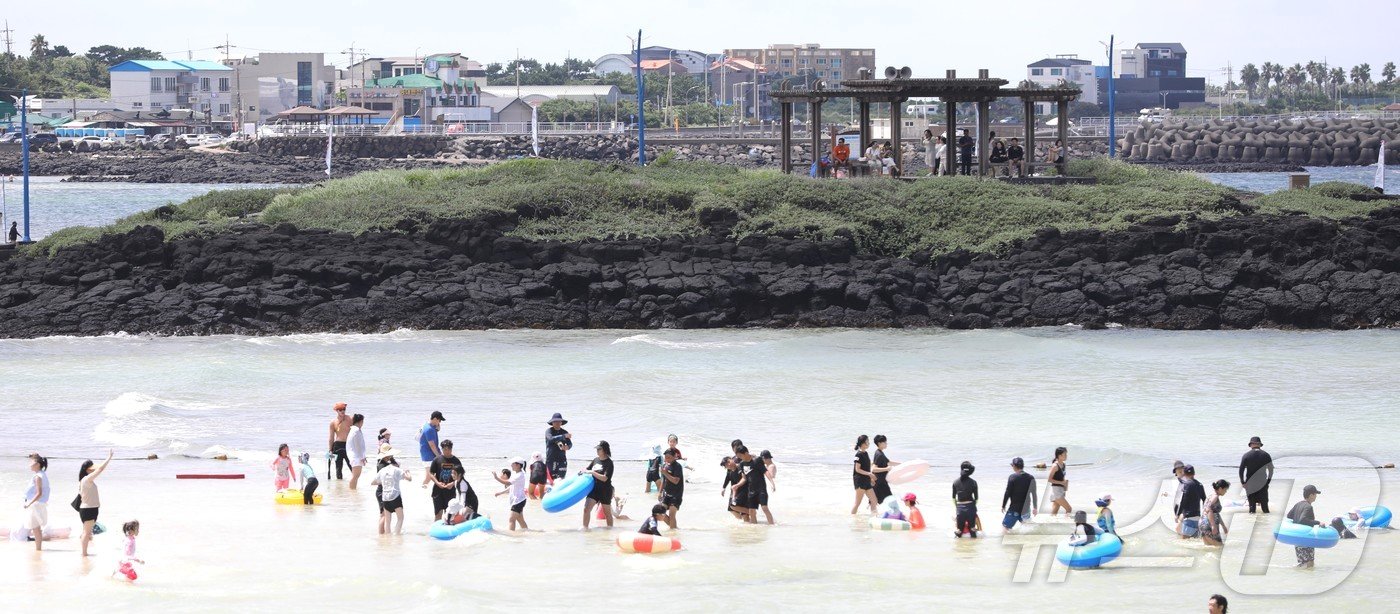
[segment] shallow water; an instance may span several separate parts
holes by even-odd
[[[1288,189],[1290,172],[1252,172],[1250,173],[1201,173],[1203,177],[1215,183],[1243,190],[1264,193],[1270,193]],[[1343,167],[1304,167],[1306,172],[1310,174],[1310,183],[1314,185],[1320,183],[1330,181],[1340,181],[1370,186],[1374,185],[1375,165],[1362,167],[1357,166]],[[1385,176],[1387,192],[1392,193],[1400,192],[1400,166],[1388,164]]]
[[[1281,466],[1273,494],[1275,513],[1285,511],[1304,482],[1321,486],[1320,517],[1386,499],[1395,472],[1368,468],[1400,457],[1392,425],[1400,413],[1394,332],[1228,332],[1084,331],[1068,327],[1012,331],[493,331],[168,339],[131,336],[1,341],[0,409],[10,443],[0,457],[0,493],[23,494],[25,451],[53,456],[52,524],[73,526],[76,464],[115,446],[119,459],[159,454],[161,461],[117,461],[101,480],[104,522],[141,519],[142,578],[134,585],[109,580],[119,539],[111,533],[95,539],[96,558],[80,562],[75,539],[52,543],[41,556],[22,543],[0,543],[0,598],[43,591],[42,609],[87,607],[99,601],[116,609],[259,610],[304,601],[318,609],[382,606],[421,610],[466,605],[492,610],[533,606],[710,611],[729,605],[833,610],[866,603],[1031,610],[1067,606],[1086,611],[1179,611],[1224,591],[1242,611],[1357,610],[1392,598],[1388,580],[1400,571],[1397,537],[1382,531],[1319,553],[1317,571],[1293,571],[1291,548],[1271,548],[1264,523],[1254,540],[1244,540],[1245,515],[1232,516],[1238,538],[1223,552],[1177,541],[1161,521],[1161,481],[1175,457],[1197,465],[1201,480],[1229,479],[1250,435],[1260,435]],[[321,455],[332,402],[366,415],[367,432],[389,426],[411,461],[415,432],[432,409],[447,414],[442,435],[454,440],[487,511],[503,526],[508,504],[488,475],[510,457],[538,451],[546,417],[562,411],[576,440],[570,467],[581,468],[593,441],[611,441],[629,516],[613,531],[581,532],[578,509],[550,516],[531,503],[525,514],[535,533],[468,536],[444,543],[425,537],[431,507],[425,491],[408,486],[405,536],[375,536],[373,490],[322,480],[327,504],[313,509],[273,505],[268,462],[280,442]],[[1042,463],[1057,444],[1070,447],[1070,502],[1081,509],[1111,491],[1121,528],[1130,526],[1124,558],[1100,570],[1058,574],[1046,547],[1017,570],[1022,551],[994,527],[988,540],[954,540],[946,492],[961,459],[978,465],[984,523],[993,528],[1010,456]],[[930,531],[903,534],[876,532],[850,513],[849,446],[860,433],[889,435],[894,460],[929,459],[935,469],[905,490],[919,494]],[[643,449],[671,431],[693,464],[678,535],[688,550],[665,556],[622,555],[611,543],[618,533],[635,530],[645,512]],[[723,512],[718,459],[734,436],[774,453],[780,468],[771,504],[779,526],[741,526]],[[1222,580],[1245,542],[1261,576]],[[246,480],[205,482],[172,479],[183,472],[245,472]],[[1046,522],[1038,525],[1053,546],[1069,527]],[[1282,596],[1335,581],[1342,585],[1321,595]]]
[[[271,187],[271,184],[156,184],[113,182],[64,182],[58,177],[31,177],[30,196],[30,235],[33,240],[39,240],[59,229],[78,225],[96,226],[108,224],[128,215],[172,203],[178,203],[214,190]],[[11,222],[19,222],[22,230],[22,186],[19,176],[6,183],[0,176],[0,182],[4,187],[4,225],[7,231]]]

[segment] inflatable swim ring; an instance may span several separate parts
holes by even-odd
[[[1392,517],[1391,510],[1384,506],[1370,506],[1359,508],[1359,514],[1362,519],[1361,524],[1366,527],[1375,528],[1389,528]]]
[[[912,524],[908,521],[875,517],[871,517],[869,521],[870,527],[875,530],[898,531],[908,531],[912,529]]]
[[[8,529],[0,528],[0,539],[8,539],[14,541],[32,541],[32,531],[28,529],[17,528],[15,529]],[[44,528],[42,533],[45,540],[57,540],[66,539],[71,535],[72,529],[69,527],[54,527],[50,526]]]
[[[588,495],[593,486],[594,478],[591,473],[583,473],[571,477],[561,482],[557,482],[551,490],[541,501],[543,510],[550,513],[556,513],[567,509],[576,504]]]
[[[887,474],[886,481],[890,484],[895,485],[911,482],[925,475],[929,470],[930,466],[928,462],[923,460],[914,460],[902,463],[891,470]]]
[[[1336,545],[1340,538],[1338,532],[1330,527],[1320,527],[1298,524],[1285,519],[1274,532],[1278,542],[1297,547],[1324,548],[1330,548]]]
[[[303,491],[299,489],[285,489],[276,492],[275,501],[280,504],[295,505],[304,505],[304,498]],[[313,495],[313,505],[318,505],[322,503],[322,495],[318,493]]]
[[[479,516],[467,521],[449,526],[442,520],[438,520],[431,525],[428,531],[429,536],[441,540],[452,540],[464,533],[477,530],[484,531],[490,531],[494,529],[488,516]]]
[[[1078,546],[1072,546],[1067,542],[1060,544],[1056,550],[1056,560],[1070,568],[1081,569],[1098,567],[1115,559],[1120,555],[1123,547],[1122,540],[1116,535],[1102,532],[1094,542]]]
[[[618,548],[625,553],[637,553],[650,554],[670,552],[680,550],[682,546],[678,539],[647,534],[635,533],[637,534],[624,534],[619,536],[616,541]]]

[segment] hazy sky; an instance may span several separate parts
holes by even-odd
[[[941,76],[948,67],[970,76],[980,67],[1016,82],[1026,76],[1025,64],[1052,54],[1072,53],[1101,64],[1109,33],[1117,34],[1117,45],[1129,47],[1138,42],[1180,42],[1188,49],[1188,75],[1220,81],[1223,66],[1273,61],[1291,64],[1315,59],[1346,67],[1368,61],[1376,80],[1385,61],[1400,61],[1400,46],[1389,33],[1400,18],[1398,0],[1351,0],[1338,6],[1336,27],[1321,24],[1320,4],[1298,0],[1177,0],[1151,3],[1131,0],[920,2],[676,0],[666,1],[398,2],[347,0],[123,0],[119,3],[79,0],[61,3],[7,2],[0,19],[8,19],[17,52],[27,53],[29,40],[37,33],[78,53],[98,44],[148,47],[182,59],[190,48],[195,58],[217,59],[226,33],[238,53],[251,55],[261,51],[321,51],[331,63],[344,66],[351,43],[373,55],[409,55],[456,50],[482,62],[505,61],[519,55],[547,61],[570,56],[590,59],[629,48],[628,36],[643,28],[645,44],[710,51],[782,43],[817,43],[831,47],[874,47],[878,65],[911,66],[916,75]],[[1374,36],[1364,35],[1357,23],[1376,25]],[[954,14],[954,28],[945,28],[948,13]],[[797,12],[807,6],[818,7],[806,14]]]

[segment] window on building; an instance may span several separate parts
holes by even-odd
[[[297,95],[298,105],[313,105],[313,88],[312,67],[311,62],[307,61],[297,62]]]
[[[838,79],[838,80],[842,78],[842,72],[840,71],[831,71],[831,77],[834,79]]]
[[[218,87],[220,92],[226,92],[230,91],[230,78],[224,77],[219,79]]]
[[[783,58],[781,61],[782,66],[785,67],[791,67],[792,65],[792,59],[790,58]]]
[[[1030,72],[1031,76],[1043,76],[1044,72],[1043,68],[1032,68]]]
[[[804,66],[808,65],[808,60],[809,59],[803,58],[799,60],[799,65]]]
[[[219,105],[219,113],[226,115],[230,113],[230,104],[224,103]]]
[[[827,63],[827,59],[823,58],[820,58],[816,59],[816,64],[821,65],[826,65]]]
[[[139,102],[134,102],[130,105],[134,108],[139,108],[143,107],[143,103],[138,101]]]
[[[840,59],[832,59],[830,63],[830,64],[833,68],[842,66],[842,60]]]
[[[1177,70],[1171,69],[1170,68],[1167,72],[1167,76],[1171,77],[1175,77],[1180,76]]]
[[[164,91],[171,92],[176,92],[176,77],[165,77],[163,80]]]
[[[210,91],[210,78],[200,78],[200,90],[206,92]]]
[[[162,79],[158,77],[151,77],[151,92],[162,92]]]
[[[1162,71],[1157,69],[1154,69],[1149,71],[1149,76],[1154,77],[1159,77],[1162,75]]]
[[[824,71],[817,71],[817,75],[820,77],[826,77],[827,75],[826,71],[822,70]]]
[[[1051,76],[1061,76],[1063,73],[1063,69],[1059,68],[1053,68],[1049,71]]]

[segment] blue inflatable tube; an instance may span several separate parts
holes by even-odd
[[[431,537],[441,540],[452,540],[464,533],[476,530],[491,531],[493,527],[489,517],[479,516],[471,520],[453,525],[447,525],[442,519],[433,523],[428,532]]]
[[[1330,527],[1320,527],[1298,524],[1285,519],[1275,531],[1275,536],[1278,542],[1297,547],[1324,548],[1330,548],[1336,545],[1340,538],[1338,532]]]
[[[1094,542],[1079,546],[1071,546],[1068,542],[1058,545],[1056,552],[1056,559],[1067,567],[1079,569],[1098,567],[1115,559],[1120,555],[1123,547],[1122,541],[1117,535],[1109,533],[1101,533]]]
[[[1391,510],[1383,506],[1370,506],[1358,508],[1359,521],[1352,520],[1348,517],[1343,517],[1343,521],[1346,526],[1350,528],[1362,527],[1373,528],[1390,528],[1390,524],[1392,516]]]
[[[561,482],[555,484],[552,490],[542,498],[542,508],[549,513],[556,513],[568,509],[582,500],[591,492],[594,482],[594,478],[591,473],[583,473],[569,478]]]

